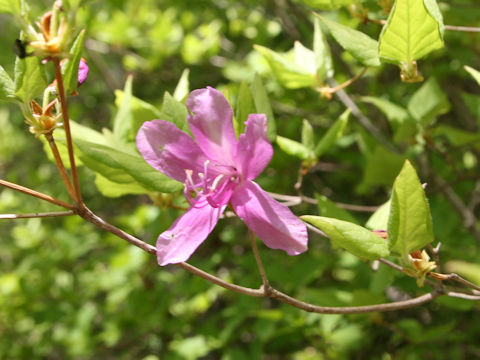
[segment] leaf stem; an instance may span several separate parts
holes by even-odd
[[[263,289],[268,293],[271,287],[268,280],[262,261],[259,253],[255,238],[255,236],[252,231],[248,228],[249,237],[251,242],[252,248],[259,271],[262,279],[263,285]]]

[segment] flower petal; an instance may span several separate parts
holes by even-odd
[[[306,225],[293,214],[289,208],[279,203],[269,196],[260,186],[253,182],[246,182],[235,190],[231,200],[232,205],[236,213],[257,236],[270,248],[284,250],[290,255],[296,255],[307,250],[308,235]]]
[[[192,170],[196,173],[204,171],[204,164],[207,159],[198,146],[191,137],[182,131],[175,125],[169,122],[162,120],[155,120],[144,123],[141,127],[136,138],[137,147],[144,159],[154,168],[174,179],[181,182],[185,182],[185,170],[188,169]]]
[[[261,173],[270,161],[273,155],[273,149],[267,137],[267,117],[263,114],[250,114],[246,123],[246,128],[245,133],[240,135],[236,151],[236,160],[239,171],[247,180],[253,180]]]
[[[217,223],[220,216],[226,207],[214,208],[204,202],[202,207],[192,207],[175,221],[171,227],[160,235],[156,243],[158,264],[162,266],[168,264],[186,261],[202,242],[206,239]]]
[[[233,165],[233,153],[237,142],[232,121],[233,113],[231,108],[224,96],[220,92],[215,89],[209,87],[205,89],[199,89],[192,92],[186,102],[188,109],[194,114],[188,116],[189,125],[193,135],[205,155],[220,164],[227,165]]]

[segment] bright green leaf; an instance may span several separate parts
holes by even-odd
[[[27,57],[21,60],[17,57],[15,65],[15,96],[16,96],[26,103],[38,96],[42,94],[47,85],[45,70],[38,57]]]
[[[245,123],[248,119],[248,115],[256,112],[256,110],[252,94],[250,89],[246,82],[242,82],[240,86],[235,112],[235,127],[237,135],[243,133],[245,129]]]
[[[360,226],[349,222],[331,218],[307,215],[300,218],[313,225],[325,233],[333,243],[343,248],[353,254],[361,258],[372,260],[389,255],[388,245],[386,241],[371,231]]]
[[[369,229],[374,230],[386,230],[388,227],[388,221],[390,210],[391,203],[389,199],[388,201],[381,205],[371,216],[368,220],[365,226]]]
[[[316,69],[305,69],[302,65],[295,62],[295,52],[298,58],[301,52],[306,53],[305,51],[302,51],[303,45],[296,45],[296,53],[293,49],[287,53],[278,53],[265,47],[258,45],[254,45],[255,49],[267,60],[271,68],[272,72],[280,83],[287,88],[292,89],[315,86],[317,84],[316,73]],[[314,64],[315,62],[313,51],[309,56],[313,58],[307,63]]]
[[[445,94],[440,87],[434,77],[431,77],[427,82],[422,85],[412,96],[408,104],[408,110],[411,115],[416,120],[423,126],[429,126],[437,116],[447,113],[450,109],[450,104]]]
[[[16,15],[20,15],[20,1],[18,0],[0,0],[0,13],[8,13]]]
[[[476,82],[480,85],[480,71],[477,70],[469,66],[464,66],[464,69],[474,78]]]
[[[0,100],[5,101],[12,101],[15,97],[15,85],[13,81],[3,67],[0,66]]]
[[[332,35],[339,44],[354,57],[364,65],[367,66],[380,66],[380,61],[378,53],[378,42],[361,32],[344,25],[327,19],[317,14],[315,14],[327,27],[330,31]]]
[[[269,98],[262,81],[259,75],[256,74],[253,81],[251,85],[251,93],[256,95],[253,98],[255,105],[256,113],[264,113],[267,117],[267,137],[271,142],[275,141],[276,135],[276,125],[275,120],[272,109],[270,103]]]
[[[456,273],[462,276],[480,286],[480,264],[457,260],[452,260],[445,263],[446,271]]]
[[[95,184],[103,196],[110,197],[118,197],[123,196],[129,194],[144,194],[149,192],[136,182],[128,183],[119,183],[113,182],[104,177],[97,173],[95,180]]]
[[[299,158],[303,160],[308,160],[314,157],[313,152],[302,144],[298,142],[281,136],[277,136],[276,141],[278,145],[282,150],[288,154]]]
[[[314,8],[326,10],[330,10],[338,8],[344,6],[346,6],[354,4],[357,0],[298,0],[303,3],[308,5]]]
[[[350,110],[346,110],[332,126],[328,130],[326,134],[325,134],[317,145],[314,152],[317,157],[319,157],[326,152],[329,148],[333,146],[337,140],[337,139],[341,137],[348,122],[348,119],[350,114]]]
[[[314,146],[315,139],[314,138],[314,132],[313,128],[309,122],[307,122],[309,121],[305,119],[303,120],[301,138],[301,143],[307,148],[313,150]]]
[[[122,100],[118,109],[117,113],[113,121],[113,133],[116,138],[124,142],[128,142],[128,137],[131,129],[133,117],[132,114],[132,75],[128,76],[124,87]]]
[[[433,234],[432,223],[429,207],[423,188],[418,178],[415,170],[407,159],[404,165],[394,183],[391,199],[391,207],[388,224],[388,238],[391,244],[391,249],[400,255],[404,264],[408,264],[408,254],[415,250],[422,248],[434,240]]]
[[[85,33],[85,30],[82,30],[77,37],[74,42],[70,50],[71,57],[67,59],[65,64],[63,68],[63,76],[65,91],[68,95],[77,89],[78,83],[78,72],[79,64],[81,57],[83,49]]]
[[[189,72],[190,72],[188,68],[186,68],[182,73],[182,74],[178,83],[174,91],[173,98],[178,101],[182,101],[186,98],[190,91],[189,88]]]
[[[165,92],[161,112],[158,119],[160,119],[172,122],[174,124],[180,129],[188,132],[187,109],[185,105],[178,101],[174,99],[174,97],[167,92]]]
[[[417,74],[415,60],[419,59],[432,51],[443,47],[443,22],[435,0],[396,0],[388,19],[381,33],[379,43],[379,56],[385,59],[399,64],[403,64],[403,71],[407,81],[414,81]]]
[[[320,26],[319,19],[315,17],[314,22],[314,35],[313,50],[315,58],[315,62],[317,77],[322,80],[329,76],[333,76],[333,65],[329,46],[323,33]]]

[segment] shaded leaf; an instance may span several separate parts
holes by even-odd
[[[85,30],[82,30],[77,37],[74,42],[70,50],[71,57],[67,59],[64,66],[63,77],[64,85],[66,94],[70,94],[76,90],[78,85],[78,74],[79,64],[81,57],[83,49],[84,44]]]
[[[276,125],[274,116],[269,99],[269,98],[262,81],[259,75],[256,74],[253,81],[251,85],[251,93],[256,95],[253,98],[255,105],[256,113],[262,113],[266,115],[268,124],[267,127],[267,134],[268,138],[271,142],[275,141],[276,135]]]
[[[303,160],[306,160],[310,159],[314,156],[313,152],[302,144],[298,142],[281,136],[276,136],[276,142],[280,148],[282,150],[286,153],[290,155],[294,156]]]
[[[118,107],[117,113],[113,121],[113,133],[116,138],[124,142],[128,142],[133,119],[132,112],[132,82],[133,76],[128,76],[124,87],[122,99]]]
[[[13,81],[3,67],[0,66],[0,100],[5,101],[12,101],[15,97],[15,85]]]
[[[341,137],[348,122],[348,119],[351,111],[347,109],[332,126],[328,129],[327,133],[323,136],[315,148],[315,156],[319,157],[326,152],[329,148],[333,146],[337,140],[337,139]]]
[[[252,94],[249,87],[245,81],[243,81],[240,86],[235,112],[235,123],[234,123],[237,136],[242,133],[244,133],[245,127],[245,123],[248,119],[248,115],[256,112],[256,110]]]
[[[439,115],[447,113],[450,109],[450,104],[445,94],[440,87],[434,77],[431,77],[428,81],[423,84],[413,95],[409,101],[408,106],[408,110],[412,117],[416,120],[423,126],[431,125],[434,119]]]
[[[26,103],[38,96],[42,94],[47,85],[45,70],[38,57],[28,57],[21,59],[17,57],[15,65],[15,78],[14,82],[15,86],[15,96],[16,96]]]

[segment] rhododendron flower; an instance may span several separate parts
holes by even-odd
[[[137,134],[136,143],[141,154],[151,166],[170,177],[184,183],[184,193],[190,205],[188,211],[178,218],[170,228],[159,236],[156,244],[158,261],[160,265],[186,261],[213,229],[227,205],[231,205],[234,211],[259,238],[270,248],[284,250],[290,255],[295,255],[307,250],[307,227],[287,207],[271,198],[260,186],[253,181],[263,170],[269,162],[273,154],[273,149],[266,136],[267,120],[265,114],[250,114],[246,123],[245,133],[236,138],[232,122],[232,109],[223,95],[213,88],[194,90],[187,100],[186,104],[191,114],[187,117],[194,139],[170,122],[159,120],[145,122]]]

